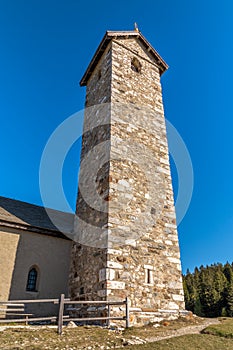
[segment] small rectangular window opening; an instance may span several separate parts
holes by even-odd
[[[149,284],[153,284],[153,271],[150,269],[145,269],[145,283]]]
[[[150,284],[151,283],[150,278],[150,271],[148,268],[147,273],[147,283]]]

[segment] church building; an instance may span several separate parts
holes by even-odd
[[[71,250],[72,242],[65,233],[71,231],[73,224],[73,215],[50,209],[46,210],[42,207],[12,199],[0,197],[0,301],[14,300],[37,299],[59,298],[62,292],[68,297],[68,280]],[[60,221],[63,233],[58,230],[50,220],[54,218]],[[41,308],[34,311],[41,315]],[[49,310],[44,310],[45,314]]]

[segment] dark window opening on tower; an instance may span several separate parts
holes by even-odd
[[[153,271],[150,269],[145,269],[145,283],[148,284],[153,284]]]
[[[139,60],[135,57],[131,60],[131,69],[136,72],[139,73],[141,73],[141,70],[142,66]]]
[[[150,271],[148,268],[147,273],[147,283],[150,284],[151,283],[150,278]]]
[[[28,276],[26,290],[27,291],[35,292],[36,291],[37,279],[38,274],[36,268],[34,267],[32,268],[31,268],[28,274]]]
[[[84,293],[84,287],[81,287],[80,289],[80,293],[78,294],[83,295]]]

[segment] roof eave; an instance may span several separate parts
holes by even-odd
[[[50,236],[51,237],[60,238],[68,240],[70,240],[70,239],[67,235],[62,232],[58,230],[46,229],[46,228],[30,225],[28,225],[21,223],[11,221],[3,220],[0,219],[0,227],[6,227],[16,229],[20,229],[24,231],[28,231],[41,234]]]
[[[81,80],[80,81],[80,86],[86,86],[86,84],[92,72],[92,67],[94,66],[95,68],[97,60],[97,59],[102,56],[102,54],[104,51],[107,45],[105,47],[106,42],[108,38],[108,32],[106,32],[95,53],[86,70]]]

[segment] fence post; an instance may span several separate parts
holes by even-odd
[[[59,306],[58,323],[58,327],[57,331],[60,336],[62,333],[63,319],[64,303],[64,299],[65,295],[63,294],[61,294],[59,302]]]
[[[125,301],[126,305],[126,328],[129,328],[130,325],[129,320],[129,300],[127,296]]]
[[[107,316],[108,318],[106,323],[109,328],[110,322],[110,318],[109,320],[110,316],[110,312],[111,308],[110,310],[110,304],[108,304],[107,307]]]

